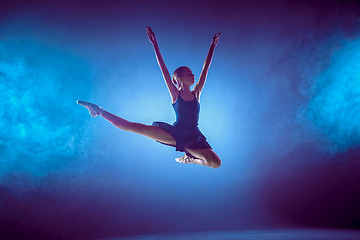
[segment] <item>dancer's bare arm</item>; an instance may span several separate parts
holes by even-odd
[[[178,90],[174,84],[173,83],[168,70],[161,55],[157,41],[155,37],[155,35],[150,27],[147,27],[147,34],[149,38],[150,41],[153,45],[157,60],[159,66],[162,72],[163,77],[167,86],[173,101],[177,99],[178,95]]]
[[[211,63],[215,47],[216,47],[218,40],[218,39],[221,34],[220,32],[219,34],[215,34],[212,40],[212,41],[208,54],[204,63],[203,67],[198,83],[195,85],[194,90],[195,96],[199,99],[206,80],[208,71]]]

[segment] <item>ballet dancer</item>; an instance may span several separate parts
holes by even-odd
[[[175,147],[177,151],[185,152],[184,156],[174,159],[180,163],[192,163],[215,168],[220,167],[221,163],[219,156],[215,153],[198,127],[198,122],[200,106],[200,96],[204,86],[214,51],[218,41],[220,34],[215,34],[212,40],[208,54],[204,63],[202,71],[199,79],[192,91],[190,87],[195,84],[194,75],[189,67],[183,66],[178,68],[174,71],[172,79],[161,55],[159,47],[154,33],[150,27],[147,27],[147,34],[149,39],[153,46],[158,63],[172,99],[172,105],[175,111],[176,117],[176,122],[172,125],[162,122],[155,122],[151,125],[146,125],[139,123],[128,121],[111,113],[92,103],[84,101],[78,100],[77,103],[87,108],[92,117],[101,116],[118,128],[127,131],[137,133],[155,140],[163,144]]]

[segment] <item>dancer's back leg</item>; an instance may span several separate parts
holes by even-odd
[[[203,161],[198,161],[194,163],[196,163],[206,166],[214,168],[217,168],[221,166],[221,160],[219,156],[211,149],[203,148],[205,149],[193,149],[185,148],[190,154],[199,159]]]

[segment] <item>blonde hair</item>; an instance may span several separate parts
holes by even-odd
[[[180,79],[183,75],[184,70],[189,70],[191,69],[185,66],[182,66],[178,68],[174,71],[172,78],[172,81],[175,86],[179,89],[181,88]]]

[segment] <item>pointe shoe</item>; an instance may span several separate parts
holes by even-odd
[[[184,156],[177,158],[175,158],[175,161],[181,163],[187,164],[195,162],[193,161],[195,160],[191,157],[185,154],[184,155]]]
[[[84,101],[78,100],[77,103],[82,106],[86,107],[89,111],[90,115],[93,117],[99,116],[99,115],[101,116],[104,110],[98,106],[94,104]]]

